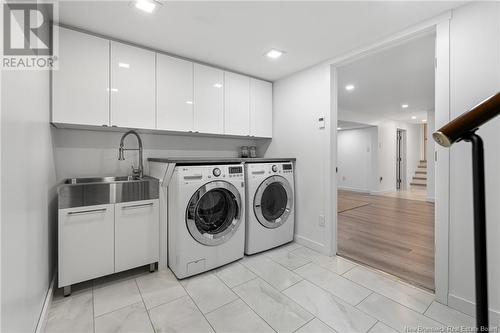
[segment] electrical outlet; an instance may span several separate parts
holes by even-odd
[[[325,219],[324,215],[319,215],[319,225],[320,227],[324,227],[325,225]]]

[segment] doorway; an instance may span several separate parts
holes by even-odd
[[[338,128],[342,122],[360,121],[373,127],[374,135],[371,144],[365,144],[365,151],[369,152],[370,172],[366,173],[361,167],[360,153],[352,154],[359,162],[342,161],[341,158],[349,158],[349,155],[337,153],[337,166],[348,165],[352,167],[337,170],[337,254],[396,276],[401,279],[429,290],[435,290],[434,271],[434,226],[435,222],[434,203],[426,199],[425,190],[421,198],[415,197],[412,189],[416,176],[423,179],[421,167],[426,161],[422,157],[422,152],[434,149],[431,142],[424,140],[422,125],[427,122],[430,113],[434,111],[434,81],[435,33],[429,33],[337,67]],[[362,138],[359,128],[350,131],[349,147],[358,147],[357,138]],[[337,134],[337,152],[342,153],[347,148],[339,146],[344,141],[338,129]],[[367,174],[366,188],[347,186],[363,180]]]

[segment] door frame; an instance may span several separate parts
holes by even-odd
[[[325,166],[327,190],[325,194],[325,200],[327,227],[326,247],[329,255],[337,255],[337,179],[336,175],[337,139],[336,127],[338,116],[338,68],[366,56],[428,34],[436,33],[435,64],[435,127],[439,128],[450,120],[449,100],[450,86],[450,74],[449,70],[450,54],[449,36],[452,13],[451,10],[444,13],[369,46],[326,62],[325,65],[329,66],[330,82],[330,113],[329,130],[326,134]],[[435,184],[436,188],[435,201],[435,300],[444,304],[448,304],[449,277],[449,207],[450,159],[449,150],[435,145],[436,156],[435,165]]]

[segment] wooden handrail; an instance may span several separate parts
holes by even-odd
[[[483,101],[467,112],[458,117],[436,131],[433,135],[434,140],[439,144],[445,147],[449,147],[456,142],[461,140],[465,136],[476,130],[483,124],[500,114],[500,92]]]

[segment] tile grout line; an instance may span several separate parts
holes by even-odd
[[[371,291],[370,294],[365,297],[359,302],[355,305],[353,306],[357,308],[359,304],[360,304],[368,298],[375,292],[370,290]]]
[[[299,282],[304,279],[300,276],[300,275],[294,272],[294,270],[289,269],[286,267],[275,261],[271,258],[268,257],[263,254],[261,255],[268,259],[273,263],[284,269],[290,273],[291,273],[301,278],[300,279],[300,280],[292,284],[295,284]],[[282,291],[275,287],[270,283],[259,273],[253,268],[244,264],[241,264],[253,273],[258,277],[265,281],[272,286],[277,290],[281,292]],[[284,288],[287,289],[288,287]]]
[[[212,329],[215,333],[216,332],[215,328],[213,326],[210,322],[206,317],[205,314],[201,310],[198,305],[192,297],[184,286],[179,281],[179,283],[181,286],[185,291],[186,292],[186,296],[189,297],[195,306],[202,315],[205,320]],[[215,274],[211,273],[209,273],[213,275]]]
[[[317,287],[323,291],[339,299],[355,309],[362,311],[363,310],[358,309],[357,306],[375,292],[371,290],[371,289],[363,287],[365,289],[369,291],[370,293],[359,302],[355,305],[351,303],[345,299],[334,293],[326,289],[312,281],[304,277],[303,278],[300,282],[302,281],[306,281]],[[298,283],[298,282],[286,289],[282,291],[284,291],[294,286],[294,285]],[[371,315],[368,316],[372,317]]]
[[[246,283],[254,280],[259,278],[259,276],[254,276],[254,277],[244,282],[240,283],[237,284],[232,287],[227,286],[229,287],[232,291],[235,287],[236,288]],[[222,280],[220,277],[218,278]]]
[[[92,314],[93,328],[93,332],[96,333],[95,316],[95,308],[94,291],[94,281],[92,281]]]
[[[427,318],[436,322],[436,323],[440,323],[439,321],[424,315],[424,314],[405,305],[375,291],[373,291],[371,295],[368,296],[368,297],[374,294],[381,296],[405,308],[410,311],[415,313],[419,315],[425,316]],[[359,304],[355,306],[358,310],[364,313],[373,318],[378,319],[369,314],[365,311],[362,309],[358,307],[362,302],[359,303]],[[379,321],[388,326],[397,330],[399,330],[393,327],[388,323],[381,320],[379,320]]]
[[[141,298],[144,308],[148,317],[149,321],[150,324],[153,332],[157,332],[156,331],[154,324],[152,320],[148,309],[141,291],[139,286],[137,282],[137,278],[134,278],[134,281],[139,292],[139,294]]]
[[[292,251],[287,251],[289,255],[290,254],[303,260],[307,260],[309,261],[305,263],[298,266],[294,268],[290,268],[281,263],[272,257],[264,254],[264,256],[265,256],[286,269],[291,270],[289,271],[294,272],[295,270],[300,268],[312,262],[309,260],[292,253]]]
[[[343,275],[343,277],[356,284],[366,289],[370,290],[374,293],[380,295],[401,305],[413,311],[414,311],[423,315],[434,301],[434,298],[423,312],[421,312],[408,306],[401,303],[399,302],[401,301],[396,300],[391,297],[385,295],[371,288],[349,278],[350,277],[344,277]],[[391,284],[398,284],[399,281],[390,279]],[[379,275],[385,278],[388,278],[380,274]],[[417,290],[421,290],[419,289],[417,288]],[[428,317],[431,319],[433,318]],[[431,296],[433,295],[428,295]]]
[[[238,298],[240,300],[247,305],[249,309],[265,322],[274,332],[277,332],[273,327],[250,306],[245,300],[231,288],[230,288],[233,292]],[[250,282],[260,278],[261,277],[256,276],[255,278],[246,282],[240,284],[239,286],[240,286],[248,282]],[[222,283],[226,285],[229,288],[221,278],[217,276],[218,279],[222,281]],[[233,287],[236,288],[237,286]]]
[[[378,322],[381,322],[376,318],[375,317],[376,321],[366,332],[368,333],[371,329],[373,329],[374,326],[377,325]]]
[[[375,292],[374,290],[358,283],[358,282],[352,280],[347,277],[344,277],[343,275],[336,273],[321,266],[316,263],[312,262],[309,264],[313,264],[327,271],[329,272],[327,273],[333,274],[345,279],[346,280],[361,288],[365,289],[371,292],[371,293]],[[318,285],[311,280],[305,277],[302,278],[316,285],[322,289],[327,290],[322,287]],[[303,276],[298,273],[295,274],[298,274],[299,276]],[[340,298],[342,297],[335,295],[336,296]],[[298,269],[301,267],[297,268]]]
[[[145,308],[149,311],[157,308],[158,307],[168,304],[169,304],[182,298],[188,295],[186,294],[183,295],[178,297],[176,297],[173,299],[163,303],[156,305],[153,306],[148,309],[147,307]]]
[[[296,332],[311,322],[315,319],[317,318],[314,315],[313,318],[312,318],[302,325],[296,329],[291,332],[294,333]]]

